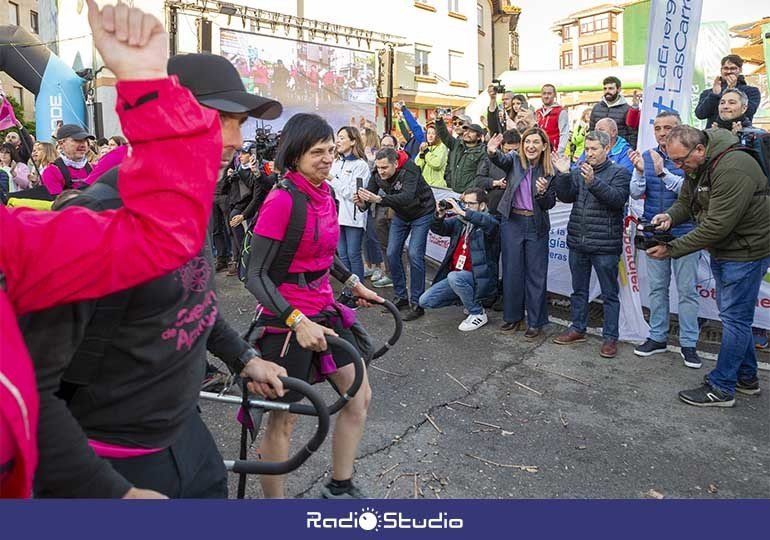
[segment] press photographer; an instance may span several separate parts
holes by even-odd
[[[666,212],[653,216],[652,223],[665,231],[694,218],[696,226],[693,230],[665,245],[659,245],[648,250],[647,255],[655,259],[679,258],[706,248],[711,256],[711,269],[715,284],[722,330],[722,340],[716,366],[697,388],[679,392],[679,398],[687,404],[703,407],[733,407],[735,391],[745,394],[758,394],[760,390],[757,374],[757,363],[751,328],[760,285],[770,262],[770,199],[768,195],[768,180],[754,156],[736,145],[738,138],[727,130],[719,129],[702,131],[689,126],[677,126],[671,130],[666,140],[666,150],[670,160],[684,171],[685,177],[679,197]]]
[[[475,187],[465,191],[459,201],[449,198],[438,202],[430,230],[436,234],[451,237],[449,247],[432,285],[419,299],[420,309],[433,309],[462,304],[468,316],[458,325],[458,330],[466,332],[475,330],[487,324],[488,319],[482,304],[497,295],[497,284],[499,245],[498,220],[487,212],[487,196],[483,189]]]

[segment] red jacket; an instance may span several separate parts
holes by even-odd
[[[547,113],[544,108],[541,108],[536,111],[536,119],[538,126],[546,132],[553,152],[558,149],[560,136],[559,119],[562,109],[561,105],[554,105]]]
[[[119,210],[95,213],[82,208],[71,208],[61,212],[44,212],[22,208],[9,210],[0,205],[0,274],[5,281],[0,288],[0,457],[0,497],[28,497],[37,460],[36,435],[38,408],[35,378],[31,362],[16,323],[17,315],[61,304],[95,298],[136,285],[174,270],[200,251],[210,215],[215,184],[221,160],[221,131],[218,116],[214,111],[200,107],[189,92],[174,77],[162,80],[121,82],[117,84],[118,100],[116,108],[125,134],[131,143],[131,154],[119,167],[119,187],[125,207]],[[11,466],[10,471],[3,472],[3,464]],[[171,175],[174,189],[168,189]]]

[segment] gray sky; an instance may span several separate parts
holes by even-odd
[[[514,4],[522,8],[522,13],[519,24],[521,62],[520,69],[529,70],[558,69],[558,37],[549,29],[555,21],[561,19],[573,12],[603,4],[620,4],[624,1],[599,0],[514,0]],[[725,8],[726,0],[703,0],[702,22],[723,20],[732,25],[758,20],[765,16],[770,16],[770,3],[766,0],[729,0],[729,8]]]

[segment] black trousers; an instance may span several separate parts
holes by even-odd
[[[227,498],[228,492],[227,472],[224,466],[223,460],[210,433],[198,413],[194,412],[190,416],[177,440],[163,451],[135,458],[123,459],[110,459],[113,468],[137,488],[155,490],[171,498]]]
[[[229,260],[231,254],[230,247],[230,238],[229,211],[225,202],[215,202],[212,208],[212,214],[209,226],[217,259]]]

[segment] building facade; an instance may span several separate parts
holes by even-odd
[[[31,33],[40,36],[40,18],[37,0],[4,0],[0,5],[0,26],[7,25],[14,25],[21,26]],[[24,118],[28,120],[34,119],[34,95],[25,89],[16,81],[3,72],[0,72],[0,82],[6,94],[14,98],[24,108]]]

